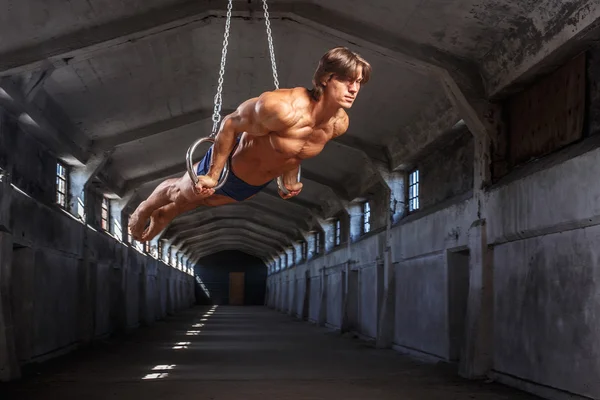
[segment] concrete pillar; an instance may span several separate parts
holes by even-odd
[[[370,231],[371,231],[387,227],[390,216],[390,208],[391,190],[384,180],[382,180],[370,188],[369,189],[366,196],[370,205]]]
[[[295,313],[295,307],[297,295],[297,283],[296,285],[297,277],[296,279],[297,271],[297,267],[289,271],[288,278],[288,288],[291,292],[291,296],[288,296],[289,301],[288,308],[288,315],[293,316]]]
[[[74,215],[79,217],[86,222],[89,211],[86,206],[85,194],[89,183],[94,176],[102,169],[109,157],[109,153],[96,155],[91,157],[86,165],[82,167],[73,169],[69,175],[69,195],[68,210]]]
[[[77,307],[79,326],[79,339],[82,344],[89,343],[93,340],[95,332],[96,309],[97,287],[97,261],[90,254],[88,247],[88,242],[84,238],[84,253],[82,257],[79,261],[78,272],[78,283],[81,290]]]
[[[465,333],[465,341],[461,354],[458,373],[465,378],[483,378],[491,368],[493,363],[493,274],[492,255],[487,242],[486,218],[487,212],[486,190],[493,181],[493,166],[502,162],[501,157],[493,155],[491,151],[499,146],[506,134],[506,125],[502,115],[502,105],[489,103],[483,100],[471,100],[469,104],[462,104],[461,113],[474,137],[474,176],[473,199],[477,206],[474,221],[468,231],[470,257],[469,262],[469,287]]]
[[[148,269],[147,263],[154,261],[150,258],[146,257],[143,264],[142,264],[139,276],[139,318],[141,326],[145,326],[150,325],[151,322],[148,317],[149,311],[149,305],[147,301],[147,293]]]
[[[308,320],[309,316],[310,297],[311,285],[311,277],[310,268],[306,268],[304,275],[305,276],[304,293],[303,301],[300,315],[300,319],[304,320]]]
[[[12,262],[12,257],[13,241],[12,234],[4,231],[0,231],[0,381],[9,381],[20,377],[20,367],[18,363],[16,351],[15,330],[12,317],[10,293]]]
[[[128,331],[128,321],[129,311],[127,305],[127,296],[128,274],[129,256],[129,252],[132,251],[130,247],[122,247],[121,250],[122,257],[118,272],[119,277],[118,286],[118,296],[116,296],[118,300],[117,308],[118,312],[117,330],[124,332]]]
[[[265,288],[265,294],[263,302],[263,305],[267,307],[270,307],[270,285],[271,277],[268,272]]]
[[[135,198],[135,192],[129,192],[121,198],[112,201],[110,212],[111,212],[111,231],[117,238],[123,242],[128,242],[128,228],[127,230],[128,219],[127,214],[128,208],[133,202]]]
[[[13,246],[13,237],[9,230],[10,207],[12,198],[12,190],[10,177],[7,173],[0,175],[0,381],[8,381],[20,377],[20,368],[17,357],[16,351],[15,330],[12,315],[10,294],[12,266]]]
[[[350,262],[347,262],[343,268],[341,280],[342,284],[342,306],[340,330],[342,334],[350,330],[349,316],[349,298],[350,300],[349,292],[350,286],[348,281],[350,274]]]
[[[167,315],[172,315],[174,314],[174,310],[173,293],[172,287],[171,287],[173,279],[174,269],[172,268],[168,268],[165,270],[166,274],[166,289],[167,287],[166,296],[166,309]]]
[[[327,319],[327,296],[328,276],[325,268],[322,268],[320,272],[321,278],[320,306],[319,308],[318,323],[319,326],[325,326]]]
[[[470,275],[470,282],[468,298],[465,339],[459,367],[459,374],[466,378],[475,378],[484,377],[492,367],[493,347],[493,282],[492,259],[491,251],[488,247],[486,233],[486,220],[478,220],[473,223],[468,232],[470,255],[469,265]]]
[[[381,310],[379,314],[379,319],[377,336],[376,341],[376,347],[381,348],[387,348],[392,347],[394,338],[395,312],[395,290],[396,286],[395,277],[395,267],[392,261],[393,260],[391,248],[388,248],[383,255],[383,265],[377,270],[382,272],[382,292]]]
[[[391,172],[382,168],[378,168],[378,172],[380,173],[382,179],[390,190],[389,203],[390,201],[390,218],[392,219],[392,223],[398,222],[404,215],[406,211],[405,206],[405,183],[404,174],[399,172]]]

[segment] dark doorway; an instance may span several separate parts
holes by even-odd
[[[244,272],[230,272],[229,277],[229,305],[244,305],[244,287],[245,289],[244,276],[245,276]]]
[[[224,305],[236,303],[240,303],[239,297],[241,296],[241,305],[264,305],[266,291],[267,267],[260,259],[239,251],[225,251],[201,258],[195,266],[196,284],[196,299],[198,304],[209,304]],[[233,292],[235,298],[231,298],[230,273],[242,273],[236,279],[241,279],[241,293]]]

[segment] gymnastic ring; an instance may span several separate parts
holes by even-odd
[[[195,186],[198,181],[198,176],[194,170],[193,163],[193,155],[197,146],[205,142],[215,143],[215,139],[210,137],[205,137],[199,139],[190,146],[187,151],[186,155],[186,159],[187,171],[189,176],[194,184]],[[225,183],[228,177],[230,168],[229,162],[229,158],[227,158],[222,172],[219,181],[215,187],[213,188],[215,191],[221,188]]]
[[[280,191],[285,195],[289,195],[289,192],[283,183],[283,177],[281,176],[280,175],[277,179],[277,185]],[[301,178],[301,166],[299,166],[297,178],[297,182],[300,182]]]

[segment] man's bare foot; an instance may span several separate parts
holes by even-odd
[[[130,216],[128,224],[129,232],[135,240],[140,241],[140,240],[145,229],[149,218],[151,215],[150,211],[146,205],[144,200],[138,207],[132,215]]]
[[[141,242],[151,241],[155,236],[163,230],[170,221],[167,217],[162,209],[158,209],[153,212],[150,218],[150,223],[144,231],[141,236]]]

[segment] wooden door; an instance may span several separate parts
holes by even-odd
[[[229,275],[229,305],[244,305],[244,272],[231,272]]]

